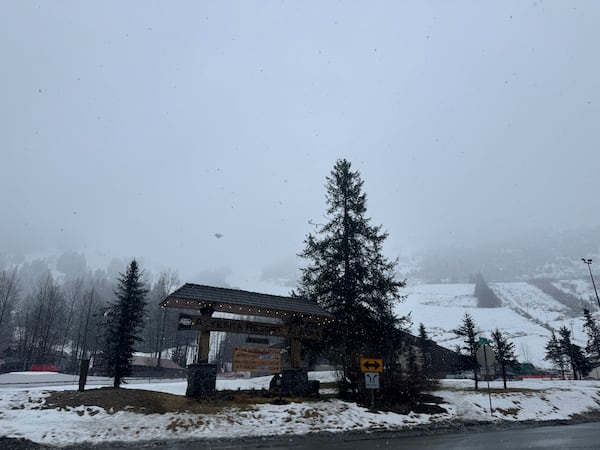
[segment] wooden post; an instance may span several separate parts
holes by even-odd
[[[198,347],[197,364],[206,364],[209,362],[210,340],[210,330],[204,329],[202,327],[198,337]],[[214,312],[212,308],[208,307],[204,307],[200,309],[201,316],[211,317]]]
[[[209,358],[210,344],[210,331],[202,330],[199,334],[199,340],[198,344],[199,346],[198,359],[197,363],[208,363]]]
[[[291,341],[291,368],[301,368],[301,343],[300,339],[292,338]]]
[[[90,361],[89,359],[82,359],[81,362],[80,368],[79,383],[79,387],[78,391],[80,392],[84,392],[85,387],[87,379]]]

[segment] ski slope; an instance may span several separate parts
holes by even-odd
[[[587,339],[583,329],[582,317],[572,317],[569,308],[534,286],[525,282],[513,282],[511,283],[489,283],[490,287],[502,301],[502,307],[494,308],[478,308],[474,290],[474,284],[408,284],[403,293],[407,295],[406,300],[396,306],[395,311],[399,316],[410,314],[412,321],[411,331],[416,334],[420,323],[424,324],[429,336],[440,345],[452,349],[463,344],[462,340],[452,331],[460,326],[466,312],[473,317],[480,335],[489,338],[492,332],[498,327],[515,345],[516,354],[521,362],[529,362],[541,367],[550,367],[549,363],[544,360],[546,344],[551,335],[552,330],[557,330],[563,325],[572,330],[573,340],[577,345],[584,346]],[[585,284],[578,280],[572,281],[567,280],[554,283],[559,289],[587,300],[589,292],[585,292]]]

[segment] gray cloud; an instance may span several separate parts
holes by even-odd
[[[243,288],[278,276],[273,265],[294,258],[311,228],[307,221],[321,222],[324,212],[324,180],[337,158],[348,157],[364,177],[370,215],[391,233],[386,250],[392,257],[411,249],[498,239],[523,229],[567,229],[600,222],[595,195],[600,189],[597,120],[600,116],[598,4],[504,2],[463,5],[385,2],[376,7],[362,5],[242,3],[231,5],[187,3],[164,8],[159,5],[64,3],[58,5],[12,2],[0,18],[0,52],[3,56],[0,149],[3,171],[0,181],[4,211],[0,223],[0,252],[14,254],[59,254],[69,251],[120,258],[143,257],[148,266],[176,268],[182,280],[199,279],[194,274],[220,272],[216,277]]]
[[[291,257],[284,259],[272,264],[269,264],[263,268],[260,277],[261,281],[272,283],[280,286],[288,288],[291,290],[296,287],[300,275],[298,267],[300,262],[297,258]]]
[[[194,283],[212,286],[228,288],[234,287],[226,280],[232,273],[232,269],[228,267],[217,267],[212,269],[204,270],[193,275],[189,281]]]

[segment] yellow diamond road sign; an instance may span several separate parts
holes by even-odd
[[[383,366],[382,359],[362,358],[360,363],[360,367],[362,372],[383,372]]]

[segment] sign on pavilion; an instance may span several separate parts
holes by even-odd
[[[300,368],[301,360],[301,340],[307,339],[318,340],[322,339],[322,326],[334,320],[332,315],[314,303],[303,298],[287,297],[187,283],[175,291],[160,303],[162,307],[173,308],[185,311],[180,317],[178,329],[199,330],[199,348],[197,364],[208,363],[210,344],[210,332],[214,331],[283,337],[291,340],[291,368]],[[234,314],[240,316],[251,316],[274,319],[268,322],[255,320],[240,320],[240,318],[212,317],[215,312]]]

